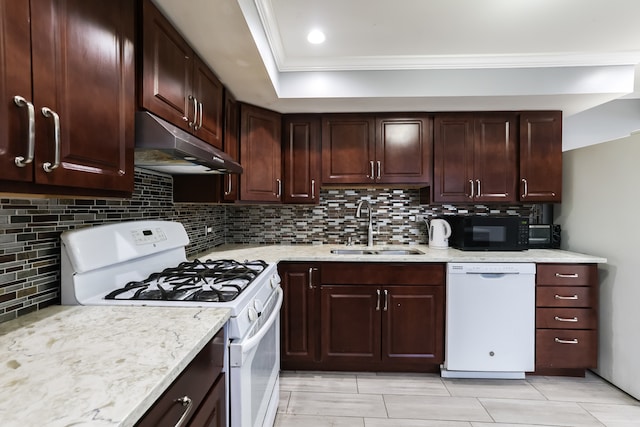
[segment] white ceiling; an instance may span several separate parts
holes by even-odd
[[[640,61],[640,0],[227,0],[153,0],[163,11],[239,100],[282,112],[419,111],[560,109],[571,115],[633,93],[635,68]],[[321,28],[328,37],[323,45],[310,45],[305,36],[313,28]]]

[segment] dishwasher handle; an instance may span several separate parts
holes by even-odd
[[[499,279],[504,277],[507,276],[519,275],[521,273],[517,272],[474,272],[470,271],[472,272],[466,272],[465,274],[471,275],[475,275],[480,276],[484,278],[491,279]]]

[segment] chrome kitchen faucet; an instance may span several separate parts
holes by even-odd
[[[373,246],[373,237],[372,214],[372,208],[369,202],[365,200],[361,200],[357,206],[356,214],[356,218],[360,218],[361,214],[362,206],[366,204],[366,208],[368,211],[368,223],[367,242],[367,246]]]

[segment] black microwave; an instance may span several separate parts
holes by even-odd
[[[449,239],[450,246],[458,249],[470,251],[520,251],[529,249],[529,217],[511,216],[482,216],[466,215],[464,216],[449,216],[445,218],[451,226],[451,235]]]

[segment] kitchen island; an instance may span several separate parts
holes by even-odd
[[[0,368],[0,418],[2,426],[131,426],[136,423],[224,325],[230,316],[228,309],[206,308],[99,306],[52,306],[0,325],[0,352],[3,362]]]

